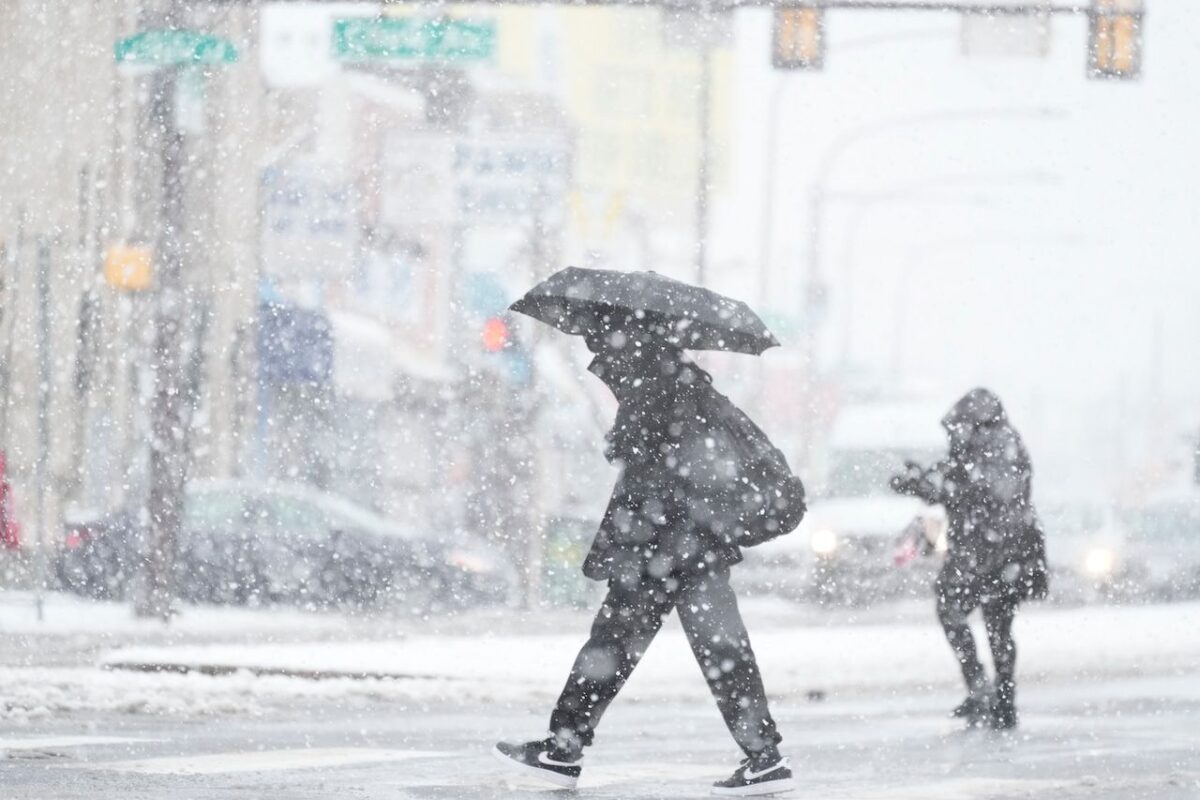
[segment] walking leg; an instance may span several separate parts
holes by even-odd
[[[978,656],[973,636],[968,623],[968,616],[978,603],[977,596],[969,585],[957,583],[946,579],[944,573],[936,581],[937,614],[947,639],[959,663],[968,692],[969,699],[973,697],[979,698],[986,694],[986,674]]]
[[[986,602],[983,606],[983,613],[996,675],[995,701],[993,707],[993,726],[1005,729],[1015,727],[1017,720],[1015,705],[1015,679],[1016,649],[1012,628],[1017,604],[1006,598]]]
[[[721,570],[685,580],[675,604],[687,638],[726,724],[735,740],[748,756],[757,757],[774,750],[781,739],[771,714],[761,676],[727,571]]]
[[[592,743],[595,728],[606,709],[619,692],[662,625],[663,617],[670,612],[672,599],[663,582],[651,581],[634,588],[624,587],[614,580],[603,604],[596,615],[589,638],[580,651],[550,718],[550,729],[563,749],[577,750]]]

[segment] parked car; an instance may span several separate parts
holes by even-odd
[[[175,571],[176,595],[186,602],[228,604],[286,604],[306,606],[390,606],[417,609],[505,602],[514,588],[514,571],[497,549],[473,537],[458,534],[449,541],[399,525],[337,496],[300,486],[229,481],[197,481],[187,486]],[[137,511],[122,509],[96,519],[68,523],[57,561],[57,576],[65,589],[93,598],[122,599],[133,593],[148,551],[148,527]]]

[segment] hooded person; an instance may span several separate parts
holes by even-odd
[[[672,610],[677,611],[684,631],[730,733],[746,756],[732,777],[713,786],[714,794],[761,795],[793,788],[789,761],[779,753],[780,736],[768,707],[766,693],[729,578],[730,567],[741,560],[740,548],[794,529],[804,509],[802,487],[794,477],[781,478],[776,467],[761,467],[765,436],[713,386],[709,375],[648,329],[629,329],[587,334],[588,348],[596,355],[588,369],[605,383],[619,401],[615,422],[607,437],[606,456],[621,472],[582,571],[590,578],[607,582],[609,590],[551,714],[548,738],[522,744],[498,743],[495,754],[506,761],[563,787],[573,787],[580,773],[583,748],[592,744],[596,727]]]
[[[1044,598],[1048,590],[1043,533],[1031,499],[1032,466],[1022,439],[1010,422],[998,397],[986,388],[975,388],[959,399],[941,421],[949,439],[949,457],[927,470],[910,463],[908,473],[892,479],[892,489],[946,507],[948,522],[946,557],[935,585],[938,618],[961,668],[968,697],[951,713],[973,725],[987,724],[996,729],[1010,729],[1017,725],[1015,673],[1016,648],[1011,629],[1017,605],[1023,600]],[[981,608],[995,671],[995,685],[989,683],[966,618],[977,608]]]

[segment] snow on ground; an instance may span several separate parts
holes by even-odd
[[[312,800],[331,796],[396,800],[509,800],[551,795],[547,787],[503,769],[489,754],[492,741],[539,734],[544,728],[546,708],[498,703],[354,703],[335,695],[330,703],[310,697],[262,716],[227,716],[214,725],[202,719],[101,714],[0,725],[0,795],[7,800],[154,800],[174,796],[203,800],[270,797],[280,800]],[[836,800],[1030,800],[1196,800],[1200,782],[1197,759],[1200,687],[1191,677],[1098,678],[1062,685],[1028,686],[1022,690],[1022,728],[1014,737],[967,730],[944,714],[959,697],[952,691],[827,703],[779,702],[774,709],[801,785],[796,797]],[[711,701],[635,703],[622,696],[607,715],[595,748],[588,755],[579,789],[594,800],[658,800],[699,797],[736,763],[737,751]]]
[[[43,618],[38,618],[34,593],[21,591],[0,591],[0,635],[57,636],[76,634],[102,635],[117,639],[140,636],[203,637],[227,637],[234,632],[246,636],[269,634],[278,635],[301,632],[311,635],[342,630],[347,627],[347,618],[338,615],[309,613],[285,608],[273,608],[269,610],[211,606],[188,606],[166,627],[160,620],[135,617],[127,603],[88,601],[72,595],[50,592],[43,594]]]
[[[475,636],[410,636],[398,641],[342,642],[331,648],[302,643],[255,645],[202,645],[171,648],[137,647],[105,653],[101,663],[248,668],[339,675],[388,675],[409,679],[414,686],[432,678],[437,686],[461,686],[507,699],[559,688],[586,632],[582,629],[569,633],[529,636],[483,632]],[[1086,674],[1153,674],[1195,668],[1200,662],[1200,603],[1174,606],[1096,607],[1025,614],[1016,625],[1023,674],[1063,680]],[[939,630],[933,623],[878,626],[771,628],[750,636],[774,693],[844,690],[874,690],[944,682],[955,666]],[[630,685],[631,694],[678,699],[703,691],[699,673],[677,624],[670,624],[649,651]]]
[[[97,658],[101,666],[179,667],[235,670],[226,675],[147,673],[85,665],[49,666],[33,653],[0,669],[0,717],[17,720],[91,710],[180,715],[240,713],[256,714],[304,698],[341,700],[350,704],[384,700],[404,703],[425,701],[546,703],[557,694],[588,628],[581,615],[565,615],[559,633],[521,634],[521,616],[510,611],[504,625],[483,612],[473,629],[468,616],[457,621],[456,633],[397,632],[395,627],[336,617],[285,613],[200,610],[171,641],[148,644],[139,636],[115,634],[101,640],[112,647]],[[751,604],[746,615],[770,693],[777,696],[852,695],[924,691],[955,686],[957,668],[933,619],[847,625],[779,624],[779,608]],[[1020,673],[1029,684],[1052,685],[1094,676],[1191,674],[1200,664],[1200,603],[1152,606],[1061,608],[1031,607],[1017,618]],[[708,693],[676,622],[671,620],[649,651],[625,692],[631,699],[688,701],[705,699]],[[137,633],[143,624],[121,617],[114,620],[116,630]],[[90,616],[92,631],[112,610]],[[324,681],[293,677],[288,674],[320,674]],[[756,626],[760,612],[774,623]],[[285,674],[254,675],[251,670]],[[61,630],[76,630],[63,620]]]

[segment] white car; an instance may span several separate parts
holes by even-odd
[[[907,460],[930,465],[945,455],[946,437],[938,422],[945,410],[933,403],[895,400],[854,403],[841,409],[813,469],[819,477],[807,516],[795,532],[748,551],[737,581],[748,590],[822,602],[861,604],[913,592],[926,593],[938,566],[936,558],[911,558],[911,553],[896,552],[913,529],[944,549],[945,511],[939,507],[929,507],[920,500],[891,492],[888,479],[902,471]]]
[[[907,594],[927,592],[940,559],[917,557],[906,549],[906,533],[913,524],[929,545],[918,549],[937,552],[945,549],[946,516],[940,505],[931,507],[913,498],[891,495],[832,498],[814,502],[799,528],[791,534],[746,551],[746,562],[739,570],[739,583],[751,592],[824,602],[862,604]]]
[[[1124,602],[1200,598],[1200,494],[1154,498],[1137,506],[1116,510],[1092,506],[1048,508],[1043,515],[1051,577],[1051,599],[1061,602],[1120,601]]]

